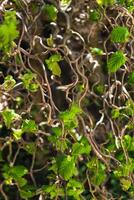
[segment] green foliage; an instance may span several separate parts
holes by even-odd
[[[59,65],[58,62],[62,60],[62,58],[60,54],[53,54],[53,55],[49,57],[50,58],[45,60],[45,61],[49,70],[51,71],[53,75],[55,75],[60,76],[61,74],[61,70]]]
[[[22,81],[24,86],[28,91],[33,92],[37,92],[37,91],[39,87],[39,85],[37,81],[37,74],[33,73],[29,70],[28,71],[28,72],[23,75],[20,76],[20,78]]]
[[[104,93],[105,87],[105,86],[101,84],[96,84],[98,85],[95,85],[94,89],[95,93],[100,95]]]
[[[98,4],[102,6],[107,6],[112,5],[117,2],[114,0],[96,0]]]
[[[91,150],[91,146],[89,144],[88,140],[84,137],[83,136],[79,142],[73,144],[72,149],[72,155],[77,157],[78,156],[83,155],[81,154],[85,154],[89,155]]]
[[[100,11],[96,9],[97,10],[90,10],[89,17],[91,21],[96,22],[100,20],[101,19],[101,15]]]
[[[13,89],[16,83],[16,82],[11,75],[9,75],[5,77],[3,85],[4,90],[9,91]]]
[[[48,185],[42,186],[42,192],[46,194],[48,194],[50,199],[54,199],[56,197],[60,196],[64,196],[64,192],[62,188],[58,188],[55,184],[51,185]]]
[[[67,184],[67,192],[68,196],[72,197],[77,200],[80,200],[81,199],[80,195],[83,193],[84,189],[83,184],[80,182],[74,179],[70,179],[68,183]]]
[[[110,38],[111,36],[111,41],[117,43],[124,43],[128,41],[130,36],[130,34],[127,27],[119,26],[118,26],[114,28],[111,33]]]
[[[10,128],[10,127],[13,122],[14,121],[20,119],[20,115],[16,114],[14,110],[12,109],[10,109],[6,108],[6,109],[2,111],[2,114],[1,112],[5,125],[8,127],[6,128]]]
[[[51,34],[49,38],[47,38],[47,45],[51,47],[52,47],[54,42],[53,39],[52,35]]]
[[[70,110],[65,111],[60,113],[59,116],[60,119],[64,122],[64,126],[68,129],[72,129],[77,127],[78,125],[77,115],[81,113],[82,113],[82,112],[78,105],[74,103],[71,107]]]
[[[22,129],[13,129],[13,135],[16,140],[20,140],[21,138],[23,133]]]
[[[60,0],[60,6],[62,10],[66,10],[70,4],[71,4],[72,0]]]
[[[36,194],[34,188],[30,186],[26,185],[26,186],[21,188],[20,191],[20,196],[21,198],[26,200],[35,196]]]
[[[98,186],[100,185],[105,181],[106,177],[106,169],[105,165],[100,162],[99,160],[92,158],[92,160],[87,163],[87,167],[89,168],[89,172],[92,172],[91,178],[92,182],[94,185],[98,185]]]
[[[134,129],[134,112],[133,89],[134,82],[133,61],[133,20],[134,0],[106,0],[84,1],[81,6],[81,0],[77,3],[71,0],[50,1],[44,2],[11,0],[11,4],[6,2],[0,4],[1,11],[0,22],[0,54],[1,58],[0,67],[0,167],[1,174],[0,193],[0,199],[20,199],[29,200],[36,199],[67,200],[120,199],[125,200],[134,198],[133,174],[134,172],[134,139],[133,135]],[[20,23],[16,22],[18,17]],[[90,55],[88,59],[88,51]],[[117,72],[117,74],[111,74]]]
[[[67,156],[60,156],[56,158],[56,160],[58,172],[64,179],[64,180],[68,180],[74,175],[76,175],[77,171],[75,164],[74,158],[69,155]]]
[[[13,41],[18,37],[19,33],[17,30],[17,25],[16,12],[14,11],[6,11],[4,17],[4,21],[1,25],[0,23],[0,49],[5,53],[10,53],[11,49],[13,45]]]
[[[29,120],[27,119],[23,121],[22,127],[22,131],[24,132],[33,133],[37,132],[38,128],[34,120]]]
[[[46,4],[43,9],[44,13],[47,17],[49,21],[56,21],[57,17],[57,12],[58,12],[56,7],[53,5]]]
[[[134,161],[132,158],[131,161],[130,159],[128,163],[125,163],[118,167],[119,168],[114,171],[114,175],[117,177],[125,177],[129,176],[130,173],[133,173],[134,167]]]
[[[134,85],[134,72],[131,72],[129,75],[128,79],[128,83],[131,85]]]
[[[125,192],[126,191],[131,187],[131,181],[124,178],[123,178],[119,180],[121,181],[120,182],[122,186],[122,188]]]
[[[127,149],[129,151],[134,151],[134,138],[127,134],[126,134],[123,139],[123,144],[126,150]]]
[[[99,56],[103,55],[103,53],[104,53],[102,49],[98,48],[89,48],[91,49],[91,53]]]
[[[112,54],[112,55],[108,60],[107,64],[108,70],[110,73],[114,73],[115,72],[123,65],[124,65],[127,59],[123,52],[121,51],[116,51],[116,52]]]
[[[16,166],[10,167],[6,165],[4,165],[3,170],[3,175],[6,181],[6,184],[10,184],[8,185],[12,184],[12,182],[13,180],[17,182],[21,188],[22,187],[25,185],[26,185],[27,182],[25,178],[22,177],[29,172],[28,171],[24,166]]]

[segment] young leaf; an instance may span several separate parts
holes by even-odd
[[[123,43],[128,41],[130,36],[130,34],[127,27],[119,26],[115,27],[112,31],[110,37],[111,35],[111,41],[117,43]]]
[[[81,142],[74,143],[72,149],[72,155],[74,156],[78,156],[82,154],[87,154],[88,156],[91,150],[91,145],[90,147],[89,143],[85,137],[84,137],[79,141]]]
[[[100,14],[99,10],[95,9],[96,10],[90,10],[89,17],[90,20],[94,22],[98,22],[101,18],[101,14]]]
[[[130,85],[134,85],[134,71],[130,73],[128,78],[128,82]]]
[[[4,165],[3,170],[3,172],[4,170],[3,175],[6,181],[6,184],[12,184],[12,180],[14,180],[18,183],[20,187],[24,186],[27,182],[27,180],[21,177],[23,177],[26,173],[27,175],[28,171],[25,167],[21,165],[10,167],[6,165]]]
[[[107,6],[112,5],[117,2],[114,0],[96,0],[98,4],[102,6]]]
[[[66,180],[69,180],[72,176],[76,174],[77,170],[75,166],[74,158],[70,156],[64,156],[57,159],[57,161],[58,171],[61,176]]]
[[[122,187],[124,191],[127,191],[131,186],[131,181],[127,179],[123,178],[121,178],[120,181]]]
[[[16,12],[14,11],[6,11],[4,17],[4,21],[1,25],[0,23],[0,49],[5,53],[9,53],[12,47],[13,41],[18,37],[19,33],[17,30],[17,25]]]
[[[29,120],[27,119],[23,121],[22,127],[21,127],[23,132],[27,132],[34,133],[38,130],[38,128],[34,120]]]
[[[69,6],[71,4],[72,0],[60,0],[60,7],[62,10],[66,10]]]
[[[11,124],[13,121],[18,119],[19,118],[21,117],[17,114],[16,114],[14,110],[6,108],[6,109],[1,112],[3,113],[1,113],[6,126],[8,127],[6,128],[10,128]]]
[[[76,128],[78,124],[77,115],[81,113],[82,111],[77,104],[73,103],[70,109],[70,110],[65,111],[60,113],[59,116],[60,119],[64,122],[64,126],[69,129]]]
[[[51,56],[50,57],[50,58],[45,60],[45,61],[47,65],[49,70],[53,72],[51,73],[54,75],[60,76],[61,74],[61,70],[59,65],[58,62],[62,60],[62,59],[60,54],[55,54]]]
[[[103,55],[103,53],[104,53],[102,49],[98,48],[91,48],[91,53],[99,56]]]
[[[36,79],[37,79],[37,76],[34,72],[33,74],[30,70],[25,74],[20,76],[20,78],[22,81],[25,88],[31,92],[37,92],[37,91],[39,87],[39,86]]]
[[[78,180],[72,179],[71,178],[67,184],[67,192],[68,196],[71,196],[75,199],[80,200],[81,199],[80,196],[81,194],[84,190],[83,184],[82,183],[77,181]]]
[[[57,12],[58,14],[57,8],[53,5],[46,4],[44,7],[44,9],[43,9],[45,14],[46,14],[47,17],[49,21],[56,21],[57,17]]]
[[[117,52],[113,53],[111,57],[109,58],[107,63],[108,71],[112,73],[113,71],[113,73],[117,71],[122,65],[124,65],[127,59],[123,52],[121,51],[115,51]]]
[[[23,133],[22,129],[13,129],[13,135],[16,140],[20,140],[21,138]]]
[[[3,85],[4,90],[9,91],[12,89],[13,89],[13,88],[16,83],[16,82],[11,75],[9,75],[5,77]]]

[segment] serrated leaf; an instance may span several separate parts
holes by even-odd
[[[13,88],[16,83],[16,82],[11,75],[9,75],[5,77],[3,85],[4,90],[9,91],[12,89],[13,89]]]
[[[33,74],[29,69],[28,72],[23,75],[20,76],[20,78],[22,81],[25,88],[31,92],[36,92],[38,90],[39,86],[38,82],[37,81],[37,76],[34,72]]]
[[[21,138],[23,133],[22,129],[13,129],[13,135],[16,140],[20,140]]]
[[[83,137],[80,141],[81,142],[78,142],[74,144],[73,143],[72,150],[72,155],[74,156],[78,156],[82,154],[87,154],[88,156],[91,150],[91,145],[90,147],[89,143],[86,138]]]
[[[19,33],[17,30],[17,25],[16,12],[14,11],[6,11],[4,17],[4,21],[1,25],[0,23],[0,49],[5,53],[9,53],[10,51],[14,40],[18,37]]]
[[[49,57],[50,58],[45,60],[45,61],[49,70],[53,72],[51,73],[54,75],[60,76],[61,74],[61,70],[59,65],[58,62],[62,60],[61,55],[59,54],[53,54],[53,55]]]
[[[53,5],[46,4],[44,7],[44,9],[43,9],[45,14],[46,14],[47,17],[49,21],[56,21],[57,17],[57,12],[58,14],[57,8]]]
[[[111,36],[111,41],[117,43],[123,43],[128,41],[130,36],[130,34],[127,27],[119,26],[118,26],[114,28],[111,33],[110,38]]]
[[[64,126],[69,129],[71,129],[77,127],[78,124],[77,115],[81,113],[82,111],[78,105],[74,103],[73,103],[70,109],[71,110],[67,110],[63,112],[62,111],[59,115],[59,118],[64,122]]]
[[[131,85],[134,85],[134,72],[131,72],[129,75],[128,79],[128,83]]]
[[[95,9],[96,10],[90,10],[89,17],[91,21],[96,22],[100,20],[101,18],[101,14],[99,10]],[[92,48],[95,49],[99,49],[97,48]]]
[[[120,181],[122,187],[124,191],[127,191],[131,186],[131,181],[127,179],[123,178],[121,178]]]
[[[122,65],[124,65],[127,59],[123,52],[121,51],[115,51],[117,52],[113,53],[111,57],[109,58],[107,63],[108,71],[112,73],[113,71],[113,73],[117,71]]]
[[[61,176],[66,180],[68,180],[74,175],[75,175],[77,170],[76,169],[75,165],[74,158],[70,156],[63,156],[65,157],[61,157],[60,160],[59,158],[57,163],[58,167],[58,171]]]
[[[14,110],[6,108],[6,109],[1,112],[3,113],[1,113],[4,120],[5,124],[7,127],[8,128],[10,128],[11,124],[14,120],[18,119],[21,117],[17,114],[16,114]]]
[[[23,121],[22,127],[21,127],[23,132],[27,132],[34,133],[38,130],[38,128],[34,120],[29,120],[27,119]]]

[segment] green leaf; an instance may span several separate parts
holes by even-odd
[[[13,129],[13,135],[16,140],[20,140],[21,138],[23,133],[22,129]]]
[[[21,198],[26,200],[30,199],[36,195],[35,191],[36,189],[34,186],[30,185],[26,184],[28,185],[26,185],[21,188],[20,189],[19,193],[20,193]]]
[[[27,180],[21,177],[23,177],[26,173],[27,175],[28,171],[25,167],[21,165],[10,167],[6,165],[4,165],[3,170],[3,172],[4,170],[3,175],[6,181],[6,184],[12,184],[12,180],[15,180],[20,186],[20,187],[24,186],[27,182]]]
[[[21,189],[20,192],[21,199],[22,198],[26,200],[29,198],[31,198],[35,196],[35,192],[34,194],[33,192],[29,190],[25,190]]]
[[[127,27],[119,26],[118,26],[114,28],[111,33],[110,38],[111,36],[111,41],[117,43],[124,43],[128,41],[130,36],[130,34]]]
[[[14,110],[6,108],[6,109],[1,112],[3,113],[1,113],[6,126],[8,127],[6,128],[10,128],[11,124],[14,120],[20,119],[20,115],[16,114]]]
[[[57,186],[53,184],[54,185],[46,185],[42,186],[42,189],[43,193],[49,194],[51,199],[55,199],[53,198],[59,196],[64,196],[64,192],[62,188],[58,188]]]
[[[81,199],[80,196],[81,194],[84,190],[83,184],[82,183],[77,181],[78,180],[72,179],[71,178],[67,184],[67,192],[68,196],[72,196],[73,198],[78,200]]]
[[[123,139],[123,144],[126,150],[127,149],[129,151],[134,151],[134,138],[127,134],[126,134]]]
[[[114,73],[115,72],[123,65],[124,65],[127,59],[123,52],[121,51],[116,51],[116,52],[112,54],[112,55],[108,60],[107,64],[108,70],[110,73]]]
[[[27,119],[23,121],[22,127],[21,127],[23,132],[27,132],[34,133],[38,131],[38,127],[35,122],[34,120],[29,120]]]
[[[123,178],[119,180],[121,181],[120,182],[124,191],[130,190],[129,189],[131,186],[131,181],[127,179]]]
[[[60,7],[62,10],[66,10],[69,6],[71,4],[72,0],[60,0]]]
[[[12,89],[13,89],[13,88],[16,83],[16,82],[11,75],[9,75],[5,77],[3,85],[4,90],[9,91]]]
[[[64,156],[62,157],[58,157],[57,160],[58,171],[61,176],[66,180],[69,180],[72,176],[76,174],[77,170],[75,166],[74,158],[70,156]]]
[[[128,79],[128,83],[131,85],[134,85],[134,72],[131,72],[129,75]]]
[[[72,150],[72,155],[74,156],[78,156],[82,154],[86,154],[89,155],[91,150],[91,146],[89,144],[88,140],[84,137],[79,141],[81,142],[78,142],[74,144],[73,143]]]
[[[33,74],[29,69],[28,72],[23,75],[20,76],[20,78],[22,81],[25,88],[31,92],[37,92],[37,91],[39,87],[39,85],[37,81],[37,76],[34,72]]]
[[[91,21],[96,22],[100,20],[101,18],[101,14],[99,10],[95,9],[96,10],[90,10],[89,17]],[[92,48],[95,49],[97,48]]]
[[[16,12],[14,11],[5,11],[4,20],[5,21],[1,24],[0,25],[0,49],[5,53],[9,53],[13,45],[13,41],[18,37],[19,33],[17,30],[17,25]]]
[[[54,75],[60,76],[61,74],[61,70],[59,65],[58,62],[62,60],[61,55],[59,54],[55,54],[51,56],[50,57],[50,58],[45,60],[46,63],[49,70],[53,72],[51,73]]]
[[[113,119],[116,119],[120,117],[120,110],[118,109],[114,109],[116,108],[112,109],[112,110],[111,114]]]
[[[69,129],[72,129],[77,127],[78,125],[77,115],[82,113],[82,111],[76,103],[73,103],[70,109],[70,110],[65,111],[60,113],[59,116],[60,119],[64,122],[64,126]]]
[[[25,144],[25,149],[29,154],[33,154],[36,150],[36,146],[34,142],[30,142],[30,143]]]
[[[102,49],[98,48],[91,48],[91,53],[93,54],[98,55],[100,55],[98,56],[103,55],[103,53],[104,53]]]
[[[114,0],[96,0],[99,5],[103,6],[107,6],[115,4],[117,2]]]
[[[47,17],[49,21],[56,21],[57,17],[57,12],[58,14],[57,8],[53,5],[46,4],[43,9],[43,10]]]
[[[47,38],[47,45],[51,47],[52,47],[54,43],[52,35],[51,34],[49,38]]]
[[[98,186],[102,184],[103,184],[103,183],[105,180],[107,176],[106,175],[106,169],[105,165],[101,163],[98,159],[94,158],[92,158],[87,164],[87,166],[89,169],[91,173],[92,171],[91,176],[91,180],[93,184]]]

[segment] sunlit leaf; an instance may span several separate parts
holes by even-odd
[[[116,43],[123,43],[128,41],[130,36],[130,34],[127,27],[119,26],[118,26],[114,28],[113,29],[110,36],[111,37],[111,41],[115,42]]]
[[[123,52],[121,51],[115,51],[117,52],[113,53],[111,57],[109,58],[107,63],[108,71],[112,73],[113,71],[113,73],[117,71],[119,68],[120,70],[120,67],[124,65],[127,59]]]

